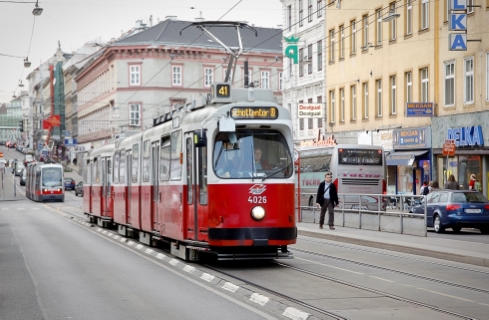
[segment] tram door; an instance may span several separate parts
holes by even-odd
[[[85,164],[85,168],[84,177],[85,179],[83,187],[84,188],[83,193],[83,209],[85,213],[89,213],[92,212],[92,165],[91,160],[87,159]]]
[[[423,168],[414,168],[413,171],[413,194],[419,195],[421,193],[419,193],[423,184]]]
[[[132,204],[131,200],[132,196],[132,179],[131,172],[133,164],[132,163],[133,160],[132,155],[132,150],[128,150],[126,156],[126,167],[127,187],[126,199],[125,200],[127,205],[126,206],[126,212],[124,222],[127,224],[131,224],[131,216]]]
[[[185,133],[185,167],[187,195],[187,204],[187,238],[199,241],[203,241],[208,240],[206,219],[207,213],[207,147],[195,148],[193,133]]]
[[[110,188],[111,186],[110,181],[110,177],[111,169],[110,171],[111,161],[107,158],[102,158],[101,178],[102,194],[101,193],[102,216],[112,216],[111,207],[111,192]]]
[[[158,210],[159,204],[161,202],[162,198],[161,192],[159,186],[159,152],[160,146],[159,141],[152,143],[151,164],[151,175],[152,197],[152,209],[151,207],[152,215],[153,230],[160,232],[161,228],[161,223]]]

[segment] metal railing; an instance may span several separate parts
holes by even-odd
[[[344,227],[382,231],[423,236],[427,237],[427,208],[424,195],[375,194],[343,194],[338,194],[340,204],[335,209],[335,224]],[[311,222],[316,223],[319,218],[320,208],[316,206],[300,206],[298,218],[298,222]],[[301,193],[301,198],[305,197],[309,198],[312,195],[315,199],[316,193]],[[417,212],[422,211],[422,213],[413,213],[415,207]],[[367,200],[377,200],[374,202]],[[421,206],[422,210],[418,210]],[[303,221],[305,217],[307,221]]]

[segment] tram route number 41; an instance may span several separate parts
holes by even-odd
[[[248,198],[248,202],[250,203],[259,204],[263,204],[267,203],[267,197],[265,196],[249,196]]]

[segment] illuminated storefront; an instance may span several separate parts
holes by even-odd
[[[455,178],[463,189],[468,189],[471,174],[475,174],[478,180],[482,183],[483,189],[483,193],[488,197],[488,179],[487,174],[489,166],[489,142],[487,139],[489,136],[489,112],[479,112],[470,114],[438,117],[434,118],[432,123],[433,131],[433,152],[436,164],[436,169],[433,176],[442,188],[451,174],[453,174]],[[450,139],[455,140],[456,150],[454,156],[447,157],[442,154],[442,147],[446,139]]]

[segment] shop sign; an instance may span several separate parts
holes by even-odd
[[[478,146],[480,147],[484,146],[484,141],[482,131],[482,126],[469,126],[467,127],[461,127],[449,128],[447,132],[447,139],[455,140],[455,147],[474,147]]]
[[[336,145],[336,140],[335,140],[333,135],[332,135],[327,138],[326,138],[323,136],[321,134],[319,138],[314,140],[302,141],[300,144],[301,147],[308,146],[332,146]]]
[[[405,129],[394,130],[393,137],[393,149],[415,149],[420,148],[425,149],[431,147],[431,141],[430,132],[428,126],[423,128],[419,128]]]
[[[407,106],[407,112],[406,116],[409,117],[432,117],[434,108],[433,107],[434,104],[431,102],[410,102],[406,104]]]
[[[373,145],[382,146],[385,152],[386,151],[391,151],[393,148],[393,134],[392,130],[387,130],[389,131],[372,132],[373,138]]]
[[[322,108],[322,103],[310,104],[299,103],[298,106],[298,118],[322,118],[323,116]]]

